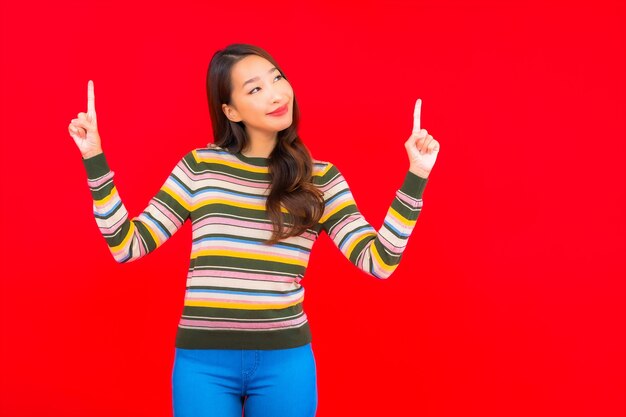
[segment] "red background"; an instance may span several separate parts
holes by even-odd
[[[212,140],[204,81],[209,60],[214,52],[232,42],[254,43],[271,52],[290,79],[302,112],[301,136],[316,158],[335,162],[346,176],[362,213],[378,229],[409,165],[403,143],[411,132],[415,99],[423,99],[421,125],[440,142],[441,150],[424,194],[424,207],[400,265],[388,281],[376,281],[351,265],[324,234],[314,247],[304,284],[318,370],[319,416],[624,416],[626,412],[626,160],[626,33],[624,1],[565,2],[434,1],[406,2],[388,0],[338,3],[216,2],[176,7],[134,2],[2,5],[2,153],[1,416],[171,416],[171,375],[176,327],[182,307],[192,230],[189,223],[153,255],[131,264],[116,264],[96,226],[80,155],[66,129],[69,121],[86,108],[88,79],[94,80],[100,135],[122,199],[133,216],[143,210],[178,160],[188,151]],[[137,328],[130,317],[150,314],[149,326]]]

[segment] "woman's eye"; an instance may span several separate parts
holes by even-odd
[[[256,87],[249,92],[251,95],[254,91],[255,90],[260,87]],[[284,78],[283,76],[279,74],[279,75],[276,76],[275,79],[281,77],[279,78]]]

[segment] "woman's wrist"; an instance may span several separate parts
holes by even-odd
[[[82,154],[83,159],[88,159],[97,155],[103,153],[102,149],[98,149],[87,153],[83,155]]]
[[[417,168],[412,167],[408,170],[411,172],[416,175],[426,179],[429,176],[430,172]]]

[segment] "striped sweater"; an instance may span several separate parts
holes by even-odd
[[[335,164],[314,159],[313,183],[324,192],[325,209],[322,217],[316,225],[300,235],[281,240],[277,244],[268,246],[261,243],[272,235],[272,226],[265,207],[269,183],[268,158],[250,157],[209,144],[209,147],[193,149],[179,161],[160,189],[138,216],[131,218],[122,201],[114,183],[114,176],[103,153],[83,160],[92,197],[96,223],[115,260],[120,263],[135,261],[157,249],[190,219],[192,226],[192,243],[183,308],[176,335],[176,347],[191,349],[275,349],[301,346],[311,341],[311,333],[303,305],[305,288],[301,286],[313,244],[323,230],[347,259],[364,273],[379,279],[388,278],[398,265],[422,207],[422,195],[428,180],[408,171],[389,208],[383,223],[378,231],[372,227],[359,211],[347,182]]]

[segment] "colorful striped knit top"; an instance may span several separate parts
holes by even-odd
[[[157,249],[189,219],[192,225],[192,243],[183,308],[176,335],[176,347],[192,349],[276,349],[300,346],[311,342],[311,333],[303,305],[305,288],[301,286],[313,244],[323,230],[347,259],[366,274],[382,280],[389,277],[398,265],[422,207],[422,195],[428,180],[408,171],[389,208],[381,228],[377,232],[360,213],[347,182],[334,164],[314,159],[312,182],[324,192],[325,210],[320,222],[302,234],[284,239],[273,245],[262,245],[263,241],[271,238],[272,228],[265,206],[270,184],[268,158],[250,157],[210,144],[206,147],[192,150],[179,161],[160,189],[138,216],[130,217],[114,185],[114,176],[103,153],[83,160],[93,201],[95,220],[115,260],[120,263],[135,261]]]

